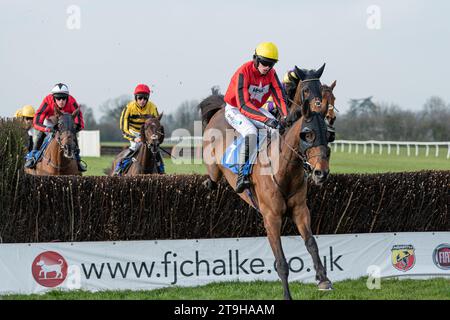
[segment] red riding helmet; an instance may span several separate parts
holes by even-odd
[[[150,95],[150,89],[147,85],[143,84],[138,84],[135,89],[134,91],[134,95],[141,93],[141,94],[143,93],[149,95]]]

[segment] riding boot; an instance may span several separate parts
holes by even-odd
[[[32,135],[28,135],[27,147],[27,151],[30,152],[33,150],[33,137]]]
[[[45,138],[45,133],[40,131],[36,130],[33,136],[33,149],[28,153],[26,157],[25,168],[33,168],[37,165],[37,161],[36,157],[43,142]]]
[[[80,156],[80,151],[77,145],[75,152],[75,158],[77,162],[78,170],[81,172],[85,172],[87,171],[87,167],[83,160],[83,163]]]
[[[165,174],[165,168],[163,160],[160,152],[158,152],[156,157],[157,163],[157,170],[159,174]]]
[[[132,156],[135,152],[136,151],[128,147],[127,152],[121,160],[117,162],[116,166],[113,173],[114,176],[117,176],[122,174],[124,168],[122,168],[122,165],[124,161],[125,160]]]
[[[240,154],[239,168],[237,181],[236,186],[236,193],[242,193],[243,191],[251,186],[251,183],[248,174],[247,169],[249,166],[248,164],[249,160],[250,140],[250,136],[246,136],[244,144],[245,144],[244,148],[241,147]]]

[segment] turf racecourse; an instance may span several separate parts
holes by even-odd
[[[396,172],[430,170],[450,170],[450,159],[446,159],[447,150],[443,148],[440,152],[439,157],[435,157],[432,149],[428,157],[425,156],[425,151],[420,149],[419,156],[406,156],[406,149],[402,148],[401,154],[397,156],[394,151],[391,155],[387,155],[385,150],[381,155],[376,148],[375,154],[362,154],[362,152],[356,153],[341,152],[339,147],[338,150],[331,153],[330,168],[330,173],[373,173]],[[178,164],[168,158],[164,158],[167,174],[206,174],[206,167],[200,163],[186,163]],[[82,158],[88,165],[88,171],[83,175],[94,176],[98,176],[105,175],[104,168],[110,168],[114,156],[105,156],[98,158],[88,157]]]
[[[255,282],[232,282],[214,283],[197,287],[173,287],[158,289],[150,291],[107,291],[94,293],[83,291],[75,291],[65,292],[58,290],[54,290],[42,295],[14,295],[0,296],[0,300],[26,300],[30,299],[38,300],[171,300],[281,300],[283,295],[282,288],[280,281],[272,282],[257,281]],[[333,283],[335,290],[330,292],[319,292],[314,284],[303,284],[296,282],[290,282],[291,292],[294,299],[307,300],[450,300],[450,278],[444,278],[424,280],[409,280],[381,279],[380,289],[369,290],[367,286],[367,277],[356,280],[348,280]],[[427,158],[422,151],[418,157],[412,156],[408,157],[403,151],[399,156],[393,154],[389,155],[377,153],[373,154],[351,153],[338,151],[332,151],[330,165],[331,173],[372,173],[395,172],[427,170],[450,170],[450,160],[446,158],[446,152],[441,151],[439,158],[431,155]],[[165,157],[166,170],[167,174],[206,174],[206,167],[202,164],[177,164]],[[104,156],[99,158],[82,158],[88,165],[87,176],[98,176],[105,175],[104,170],[110,168],[113,156]]]
[[[230,282],[214,283],[197,287],[175,287],[165,288],[148,291],[108,291],[92,293],[85,291],[76,291],[64,292],[55,290],[42,295],[14,295],[0,296],[0,299],[9,300],[31,299],[38,300],[119,300],[249,300],[279,300],[283,298],[281,282],[254,281],[256,282]],[[333,291],[318,291],[316,285],[291,282],[290,286],[293,299],[310,300],[450,300],[450,278],[437,278],[425,280],[395,279],[381,279],[379,289],[368,289],[366,277],[361,279],[335,282]]]

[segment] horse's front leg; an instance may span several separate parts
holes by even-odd
[[[316,273],[316,278],[319,282],[318,286],[320,290],[331,290],[333,289],[331,281],[327,277],[325,268],[324,268],[320,258],[319,253],[318,247],[315,239],[313,236],[310,225],[310,213],[308,208],[305,204],[298,206],[293,209],[293,215],[292,217],[305,243],[307,249],[312,258],[314,266]]]
[[[282,282],[283,287],[284,291],[284,300],[292,300],[288,282],[289,271],[289,267],[284,254],[281,241],[282,213],[278,212],[274,212],[270,207],[261,206],[261,211],[263,215],[265,229],[266,229],[268,239],[272,249],[276,262],[277,272]]]

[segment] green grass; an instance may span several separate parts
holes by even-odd
[[[375,154],[362,154],[362,148],[357,155],[353,148],[353,153],[341,152],[339,147],[337,151],[332,150],[330,165],[331,173],[374,173],[415,171],[426,170],[450,170],[450,159],[446,159],[447,150],[441,148],[440,157],[434,157],[434,150],[431,150],[430,154],[427,158],[421,148],[419,157],[413,156],[408,157],[406,154],[406,148],[402,148],[401,154],[397,156],[394,149],[391,155],[386,155],[386,149],[382,155],[380,155],[377,148]],[[206,167],[202,164],[175,164],[168,158],[164,158],[167,174],[190,174],[195,173],[202,174],[206,174]],[[91,175],[95,176],[104,175],[104,168],[110,168],[114,156],[104,156],[99,158],[89,157],[82,158],[88,165],[88,172],[84,175]]]
[[[105,175],[104,170],[106,168],[111,168],[112,162],[115,156],[103,156],[101,157],[84,157],[83,160],[87,163],[88,167],[88,171],[83,176],[98,176]],[[206,167],[202,164],[193,164],[183,165],[175,164],[168,158],[164,158],[164,161],[167,174],[191,174],[195,173],[202,174],[206,174]]]
[[[417,157],[412,155],[408,157],[405,152],[401,152],[398,157],[394,151],[389,156],[384,148],[384,153],[380,155],[377,149],[375,154],[362,154],[361,149],[357,155],[353,148],[353,153],[342,152],[339,147],[337,151],[332,151],[330,163],[330,169],[332,173],[371,173],[394,172],[429,170],[450,170],[450,159],[446,159],[447,150],[441,150],[439,157],[435,157],[433,153],[426,157],[424,152],[419,153]]]
[[[94,293],[83,291],[62,292],[57,290],[41,295],[9,295],[1,297],[0,299],[85,299],[89,300],[120,299],[126,299],[141,300],[145,299],[158,300],[195,300],[206,299],[223,300],[227,299],[232,300],[242,299],[247,300],[279,300],[283,298],[281,282],[255,281],[257,282],[234,282],[212,283],[204,286],[194,287],[173,287],[147,291],[106,291]],[[313,284],[304,284],[292,281],[290,285],[291,293],[294,299],[311,300],[423,300],[450,300],[450,279],[439,278],[427,280],[407,280],[381,279],[381,289],[368,289],[366,283],[368,278],[361,278],[356,280],[347,280],[334,283],[335,290],[325,292],[317,290],[317,286]]]

